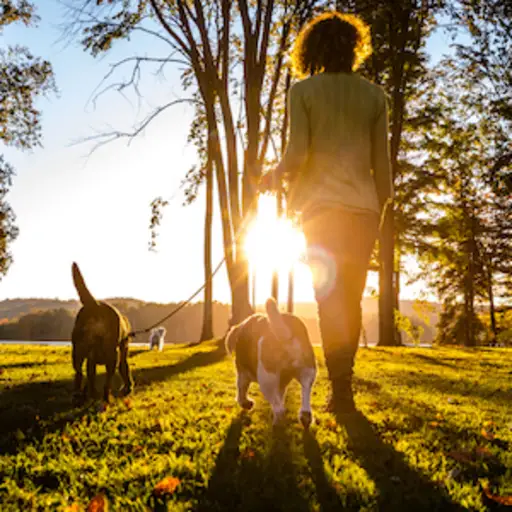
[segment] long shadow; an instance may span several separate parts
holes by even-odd
[[[315,487],[318,500],[322,511],[326,512],[335,511],[337,512],[350,507],[352,501],[351,496],[347,495],[344,504],[334,487],[330,483],[325,472],[321,451],[318,443],[315,438],[309,431],[305,430],[303,434],[304,451]],[[353,508],[357,510],[360,508],[356,499]]]
[[[15,453],[23,442],[24,437],[28,437],[32,440],[41,438],[46,434],[63,428],[66,424],[71,423],[96,407],[98,403],[91,406],[74,407],[72,403],[72,378],[44,381],[30,382],[3,389],[0,398],[0,451],[4,453]],[[197,368],[217,363],[225,357],[225,350],[223,344],[219,342],[214,350],[198,352],[174,364],[147,368],[136,368],[131,372],[135,382],[135,391],[154,382],[164,381]],[[103,376],[99,375],[97,381],[97,388],[100,389],[103,384]]]
[[[34,368],[36,367],[54,365],[62,364],[62,361],[57,361],[49,362],[42,360],[43,361],[33,362],[9,363],[4,363],[0,364],[0,369],[10,369],[8,370],[17,369]]]
[[[354,413],[338,415],[337,419],[338,423],[345,426],[348,437],[348,447],[376,485],[378,490],[378,510],[389,511],[395,510],[428,511],[461,511],[465,509],[451,500],[441,487],[437,486],[426,477],[409,466],[403,456],[383,441],[365,416],[358,411]]]
[[[269,432],[269,448],[266,455],[260,452],[256,453],[247,447],[241,454],[240,441],[244,420],[242,416],[233,421],[227,432],[225,443],[219,453],[208,486],[195,509],[197,512],[236,511],[253,512],[260,511],[287,511],[291,510],[300,512],[309,510],[308,502],[299,491],[290,448],[290,440],[283,428],[275,428]]]
[[[443,360],[438,357],[433,357],[428,355],[416,353],[406,354],[412,359],[418,359],[422,362],[429,364],[440,366],[444,366],[453,368],[457,368],[457,364]]]
[[[400,381],[402,385],[412,388],[416,388],[419,386],[428,390],[436,390],[449,395],[470,396],[475,396],[490,401],[494,401],[499,404],[508,403],[512,402],[512,390],[498,389],[493,389],[483,382],[472,382],[461,380],[452,379],[436,375],[428,375],[429,378],[419,379],[417,375],[411,375],[409,372],[395,371],[394,376]]]

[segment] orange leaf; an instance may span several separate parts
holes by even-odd
[[[432,421],[431,423],[430,421],[430,425],[432,428],[436,428],[440,426],[440,423],[436,421]]]
[[[166,477],[158,483],[155,486],[153,491],[156,495],[160,495],[173,494],[176,489],[180,483],[180,479],[173,477]]]
[[[472,457],[470,453],[468,452],[455,451],[451,451],[446,453],[447,456],[452,458],[460,462],[467,462],[471,463],[472,461]]]
[[[98,494],[91,500],[87,508],[87,512],[108,512],[108,503],[104,495],[102,494]]]
[[[133,405],[132,406],[132,401],[128,398],[127,398],[123,400],[124,405],[128,408],[126,409],[132,409]]]
[[[494,458],[494,456],[491,451],[487,448],[482,446],[481,448],[480,446],[475,448],[475,453],[479,456],[483,458]]]
[[[482,428],[481,433],[484,438],[491,441],[494,440],[495,436],[494,433],[493,433],[489,431],[484,428]]]
[[[247,459],[254,458],[255,454],[254,450],[250,449],[246,449],[241,455],[242,460],[243,459]]]
[[[68,506],[64,509],[64,512],[80,512],[81,508],[80,507],[77,503],[73,503],[72,505]]]
[[[496,494],[493,494],[490,490],[488,486],[483,486],[483,490],[487,498],[493,501],[502,505],[508,506],[512,506],[512,495],[505,496],[501,496]]]

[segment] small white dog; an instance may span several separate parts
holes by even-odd
[[[299,418],[304,427],[308,428],[312,421],[311,403],[310,403],[312,387],[316,377],[316,364],[313,349],[304,323],[297,317],[291,314],[281,314],[274,299],[268,299],[266,303],[266,314],[253,314],[241,323],[231,328],[226,337],[226,347],[229,354],[235,353],[235,364],[237,372],[237,401],[242,408],[251,410],[253,403],[246,395],[251,382],[257,381],[264,396],[270,402],[273,411],[275,425],[284,418],[284,397],[287,385],[294,378],[300,382],[302,389],[302,402]]]
[[[165,337],[166,331],[165,327],[159,327],[157,328],[153,328],[150,333],[149,338],[149,349],[152,350],[156,347],[158,351],[162,351],[164,347]]]

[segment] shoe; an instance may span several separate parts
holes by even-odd
[[[351,413],[356,411],[351,382],[351,377],[347,378],[343,378],[333,379],[331,383],[332,389],[330,397],[327,406],[327,411],[336,414],[344,414]]]

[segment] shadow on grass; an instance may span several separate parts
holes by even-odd
[[[419,359],[420,363],[430,364],[438,366],[442,366],[456,368],[459,366],[457,364],[441,359],[441,357],[433,357],[428,355],[417,353],[411,353],[406,355],[412,359]]]
[[[218,455],[207,488],[201,497],[195,510],[199,512],[222,511],[287,511],[291,510],[300,512],[309,510],[308,502],[300,492],[290,447],[291,440],[287,435],[284,427],[276,427],[268,432],[269,444],[267,453],[256,452],[249,447],[241,452],[240,443],[243,425],[250,420],[243,415],[233,421],[227,431],[225,442]]]
[[[409,466],[403,456],[382,440],[372,425],[364,415],[358,411],[351,414],[338,415],[337,420],[339,424],[345,426],[348,437],[348,448],[375,483],[378,490],[378,510],[441,511],[461,511],[465,509],[451,500],[441,487],[434,484],[426,477]]]
[[[0,451],[7,453],[13,453],[17,451],[26,436],[32,440],[42,438],[46,433],[55,432],[97,407],[99,402],[90,406],[75,407],[72,403],[72,378],[26,383],[4,388],[0,396]],[[223,343],[217,342],[212,350],[205,350],[196,353],[174,364],[135,369],[131,372],[135,382],[135,391],[152,383],[164,381],[197,368],[217,363],[225,357],[225,349]],[[98,375],[96,385],[99,390],[103,385],[104,375]]]
[[[412,389],[421,387],[430,392],[435,390],[450,396],[473,396],[500,404],[512,402],[512,390],[501,388],[494,388],[490,386],[483,380],[477,381],[470,381],[462,379],[454,379],[431,374],[427,376],[419,376],[406,371],[395,371],[394,376],[401,384]]]
[[[21,369],[30,368],[36,368],[41,366],[45,366],[62,364],[62,361],[57,361],[49,362],[45,360],[40,360],[42,361],[34,362],[8,363],[4,363],[0,364],[0,368],[7,370]]]
[[[353,510],[359,510],[361,504],[357,504],[358,499],[352,500],[351,496],[347,495],[344,504],[336,490],[330,483],[324,469],[324,465],[320,448],[315,438],[310,432],[305,430],[303,434],[304,451],[315,487],[318,501],[323,512],[338,511],[351,507],[353,501]]]

